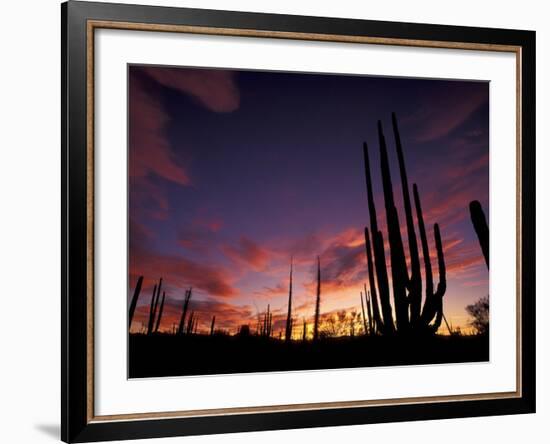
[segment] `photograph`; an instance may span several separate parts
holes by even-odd
[[[128,175],[127,180],[128,272],[127,280],[128,378],[139,378],[443,364],[490,361],[489,284],[489,114],[489,81],[478,80],[398,77],[336,73],[297,72],[127,64]]]
[[[175,5],[120,4],[68,0],[61,10],[61,99],[61,185],[61,273],[45,273],[61,280],[61,361],[61,378],[61,439],[67,443],[203,435],[242,434],[243,439],[257,441],[256,432],[302,429],[315,442],[342,440],[342,429],[363,430],[375,441],[402,441],[412,436],[408,422],[430,421],[424,435],[440,441],[439,423],[454,444],[481,435],[518,438],[528,415],[538,411],[537,350],[536,223],[536,156],[538,93],[536,78],[539,16],[464,10],[446,18],[430,6],[415,5],[414,12],[351,9],[295,9],[198,8]],[[36,222],[41,208],[19,199],[35,216],[14,218]],[[32,344],[47,330],[30,328]],[[32,310],[47,324],[54,316]],[[505,416],[506,428],[490,417]],[[25,180],[32,194],[42,189]],[[12,317],[19,330],[25,317]]]

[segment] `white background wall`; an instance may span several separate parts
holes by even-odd
[[[0,371],[0,442],[40,444],[57,441],[59,432],[60,316],[60,103],[60,17],[58,0],[29,0],[3,2],[0,48]],[[537,245],[537,311],[537,372],[538,414],[532,415],[313,429],[157,440],[156,442],[217,443],[344,442],[363,441],[392,443],[401,441],[430,443],[499,442],[547,442],[550,416],[550,351],[548,345],[550,325],[545,316],[550,309],[548,281],[544,281],[550,262],[543,252],[550,247],[548,231],[550,210],[546,190],[550,190],[550,176],[545,169],[550,159],[547,147],[550,141],[550,131],[547,123],[550,117],[550,38],[549,13],[541,0],[496,1],[463,0],[459,2],[394,0],[383,2],[352,1],[232,0],[157,1],[149,0],[149,4],[415,22],[526,29],[537,30]]]

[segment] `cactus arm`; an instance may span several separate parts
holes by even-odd
[[[150,303],[149,318],[147,329],[147,334],[149,334],[152,332],[154,315],[154,310],[156,294],[157,286],[155,283],[153,290],[151,301]]]
[[[162,278],[160,278],[158,286],[156,288],[156,295],[152,312],[150,314],[150,319],[148,331],[149,335],[155,331],[155,322],[157,315],[157,311],[160,297],[160,293],[162,284]]]
[[[487,267],[489,269],[489,229],[487,223],[486,218],[481,205],[479,201],[472,201],[469,205],[471,220],[477,235]]]
[[[361,303],[362,315],[364,330],[364,334],[367,335],[369,334],[369,330],[367,326],[367,322],[365,314],[365,309],[363,299],[363,292],[360,292]]]
[[[214,330],[216,317],[215,314],[212,318],[210,330],[210,335],[212,336],[214,334]]]
[[[285,330],[285,342],[289,342],[291,338],[292,329],[291,325],[292,323],[292,284],[293,264],[293,260],[291,257],[290,271],[289,286],[288,309]]]
[[[188,305],[189,299],[189,290],[186,290],[182,309],[182,313],[180,319],[177,332],[181,335],[184,332],[185,320],[187,312]]]
[[[428,311],[431,311],[431,307],[433,300],[433,293],[434,289],[433,284],[433,277],[430,254],[427,239],[422,209],[418,193],[417,185],[413,183],[413,192],[419,228],[419,232],[421,241],[423,258],[424,259],[425,279],[426,283],[425,288],[426,293],[425,303],[421,315],[424,325],[430,322],[431,318],[428,320]]]
[[[378,230],[376,209],[373,195],[368,146],[364,141],[363,148],[368,204],[370,220],[370,226],[372,237],[372,248],[378,288],[378,292],[384,324],[380,322],[379,327],[383,327],[387,333],[392,333],[394,329],[392,310],[389,293],[389,284],[387,272],[384,245],[384,240],[381,231]],[[374,300],[376,300],[376,288],[373,281],[371,282],[369,277],[369,283]],[[368,235],[368,231],[365,227],[365,237],[367,242]],[[370,253],[370,246],[367,250],[367,257]],[[369,265],[369,270],[373,268]]]
[[[367,257],[367,261],[370,291],[371,295],[371,299],[373,306],[373,319],[377,329],[383,332],[384,328],[384,324],[381,318],[376,289],[376,285],[374,279],[373,261],[372,258],[370,238],[368,228],[365,226],[365,242]],[[381,297],[382,313],[384,317],[384,321],[389,320],[389,326],[388,330],[390,333],[393,329],[392,309],[389,300],[389,295],[382,303],[382,294],[388,294],[381,291],[380,293]],[[365,293],[367,290],[365,284]]]
[[[390,253],[393,295],[395,306],[396,323],[398,331],[404,331],[408,328],[409,320],[409,316],[408,303],[406,297],[406,288],[408,281],[408,275],[398,215],[393,196],[393,188],[386,144],[381,122],[382,121],[378,121],[378,130],[380,154],[380,162],[382,177],[383,190],[386,213],[387,228],[390,247]]]
[[[189,304],[191,298],[192,292],[192,286],[190,289],[186,291],[185,295],[183,308],[178,329],[178,334],[181,334],[180,335],[184,333],[185,321],[188,310]]]
[[[164,307],[165,297],[165,291],[163,291],[163,293],[159,311],[155,328],[155,333],[158,332],[161,322]]]
[[[160,296],[161,289],[162,285],[162,277],[161,279],[160,277],[159,282],[157,289],[157,294],[155,302],[154,312],[154,316],[153,319],[156,319],[157,312]]]
[[[441,323],[442,311],[442,298],[446,290],[446,271],[443,248],[438,224],[434,224],[434,235],[437,253],[438,263],[439,282],[436,290],[434,293],[433,275],[423,216],[421,205],[416,184],[414,184],[413,189],[422,246],[425,265],[426,293],[426,298],[421,317],[422,324],[427,327],[435,316],[436,317],[434,326],[436,331]]]
[[[194,311],[192,311],[189,317],[189,318],[187,326],[187,334],[191,334],[193,330],[194,319],[195,313],[194,315]]]
[[[438,261],[439,282],[434,297],[434,303],[436,312],[433,327],[433,331],[436,333],[440,326],[443,316],[443,297],[446,291],[446,270],[441,238],[438,224],[434,224],[434,234],[437,253]]]
[[[419,252],[414,226],[411,204],[408,181],[401,141],[396,115],[392,112],[392,123],[400,172],[403,198],[406,219],[411,268],[411,273],[407,283],[407,287],[409,292],[409,298],[411,319],[411,323],[416,323],[420,315],[422,296],[422,283],[420,271]]]
[[[369,331],[371,335],[374,334],[375,330],[374,321],[372,312],[373,310],[372,301],[372,297],[369,292],[368,294],[367,305],[367,313],[368,317]]]
[[[434,226],[434,235],[438,261],[438,265],[439,281],[435,295],[438,299],[442,298],[446,291],[446,268],[442,243],[439,227],[437,223]]]
[[[133,297],[132,298],[131,303],[129,309],[129,315],[128,317],[129,321],[128,328],[130,329],[135,312],[137,304],[138,299],[140,294],[143,282],[144,277],[140,276],[137,281]]]
[[[321,285],[320,259],[318,256],[317,267],[317,284],[316,303],[315,307],[314,328],[313,339],[316,340],[319,338],[319,329],[320,307]]]

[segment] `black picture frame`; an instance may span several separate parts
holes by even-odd
[[[526,31],[374,21],[145,6],[71,1],[61,4],[62,102],[62,276],[62,312],[61,439],[66,442],[82,442],[299,428],[528,413],[535,413],[535,31]],[[87,96],[88,58],[87,46],[88,24],[90,20],[248,30],[259,30],[270,32],[362,37],[440,42],[461,42],[466,44],[509,45],[520,48],[521,105],[520,109],[521,127],[521,191],[520,195],[521,229],[521,314],[519,335],[521,351],[521,395],[509,398],[466,400],[329,408],[287,411],[238,413],[229,415],[204,415],[200,416],[118,420],[96,420],[90,413],[89,378],[91,369],[88,357],[90,335],[94,334],[87,296],[89,290],[89,194],[87,146],[89,142]]]

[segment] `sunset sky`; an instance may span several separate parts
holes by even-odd
[[[320,256],[322,276],[321,312],[325,314],[342,309],[360,311],[360,291],[368,278],[363,233],[368,217],[362,147],[363,140],[369,144],[379,223],[387,240],[378,155],[377,121],[382,119],[389,151],[396,202],[404,228],[401,190],[391,124],[391,111],[397,112],[410,186],[417,182],[433,256],[433,223],[440,223],[448,276],[443,310],[452,325],[466,327],[468,319],[464,307],[489,293],[489,275],[469,216],[468,203],[478,199],[489,217],[489,83],[356,76],[133,66],[129,67],[129,299],[140,275],[146,277],[133,324],[136,331],[147,314],[154,283],[162,276],[167,298],[161,330],[169,330],[178,321],[186,288],[193,286],[191,308],[199,317],[199,330],[206,331],[214,314],[217,326],[234,331],[239,325],[249,323],[254,330],[257,316],[269,303],[274,313],[274,333],[285,327],[290,257],[294,258],[294,316],[300,330],[303,318],[310,322],[314,315],[316,259]],[[435,284],[438,276],[434,259]]]

